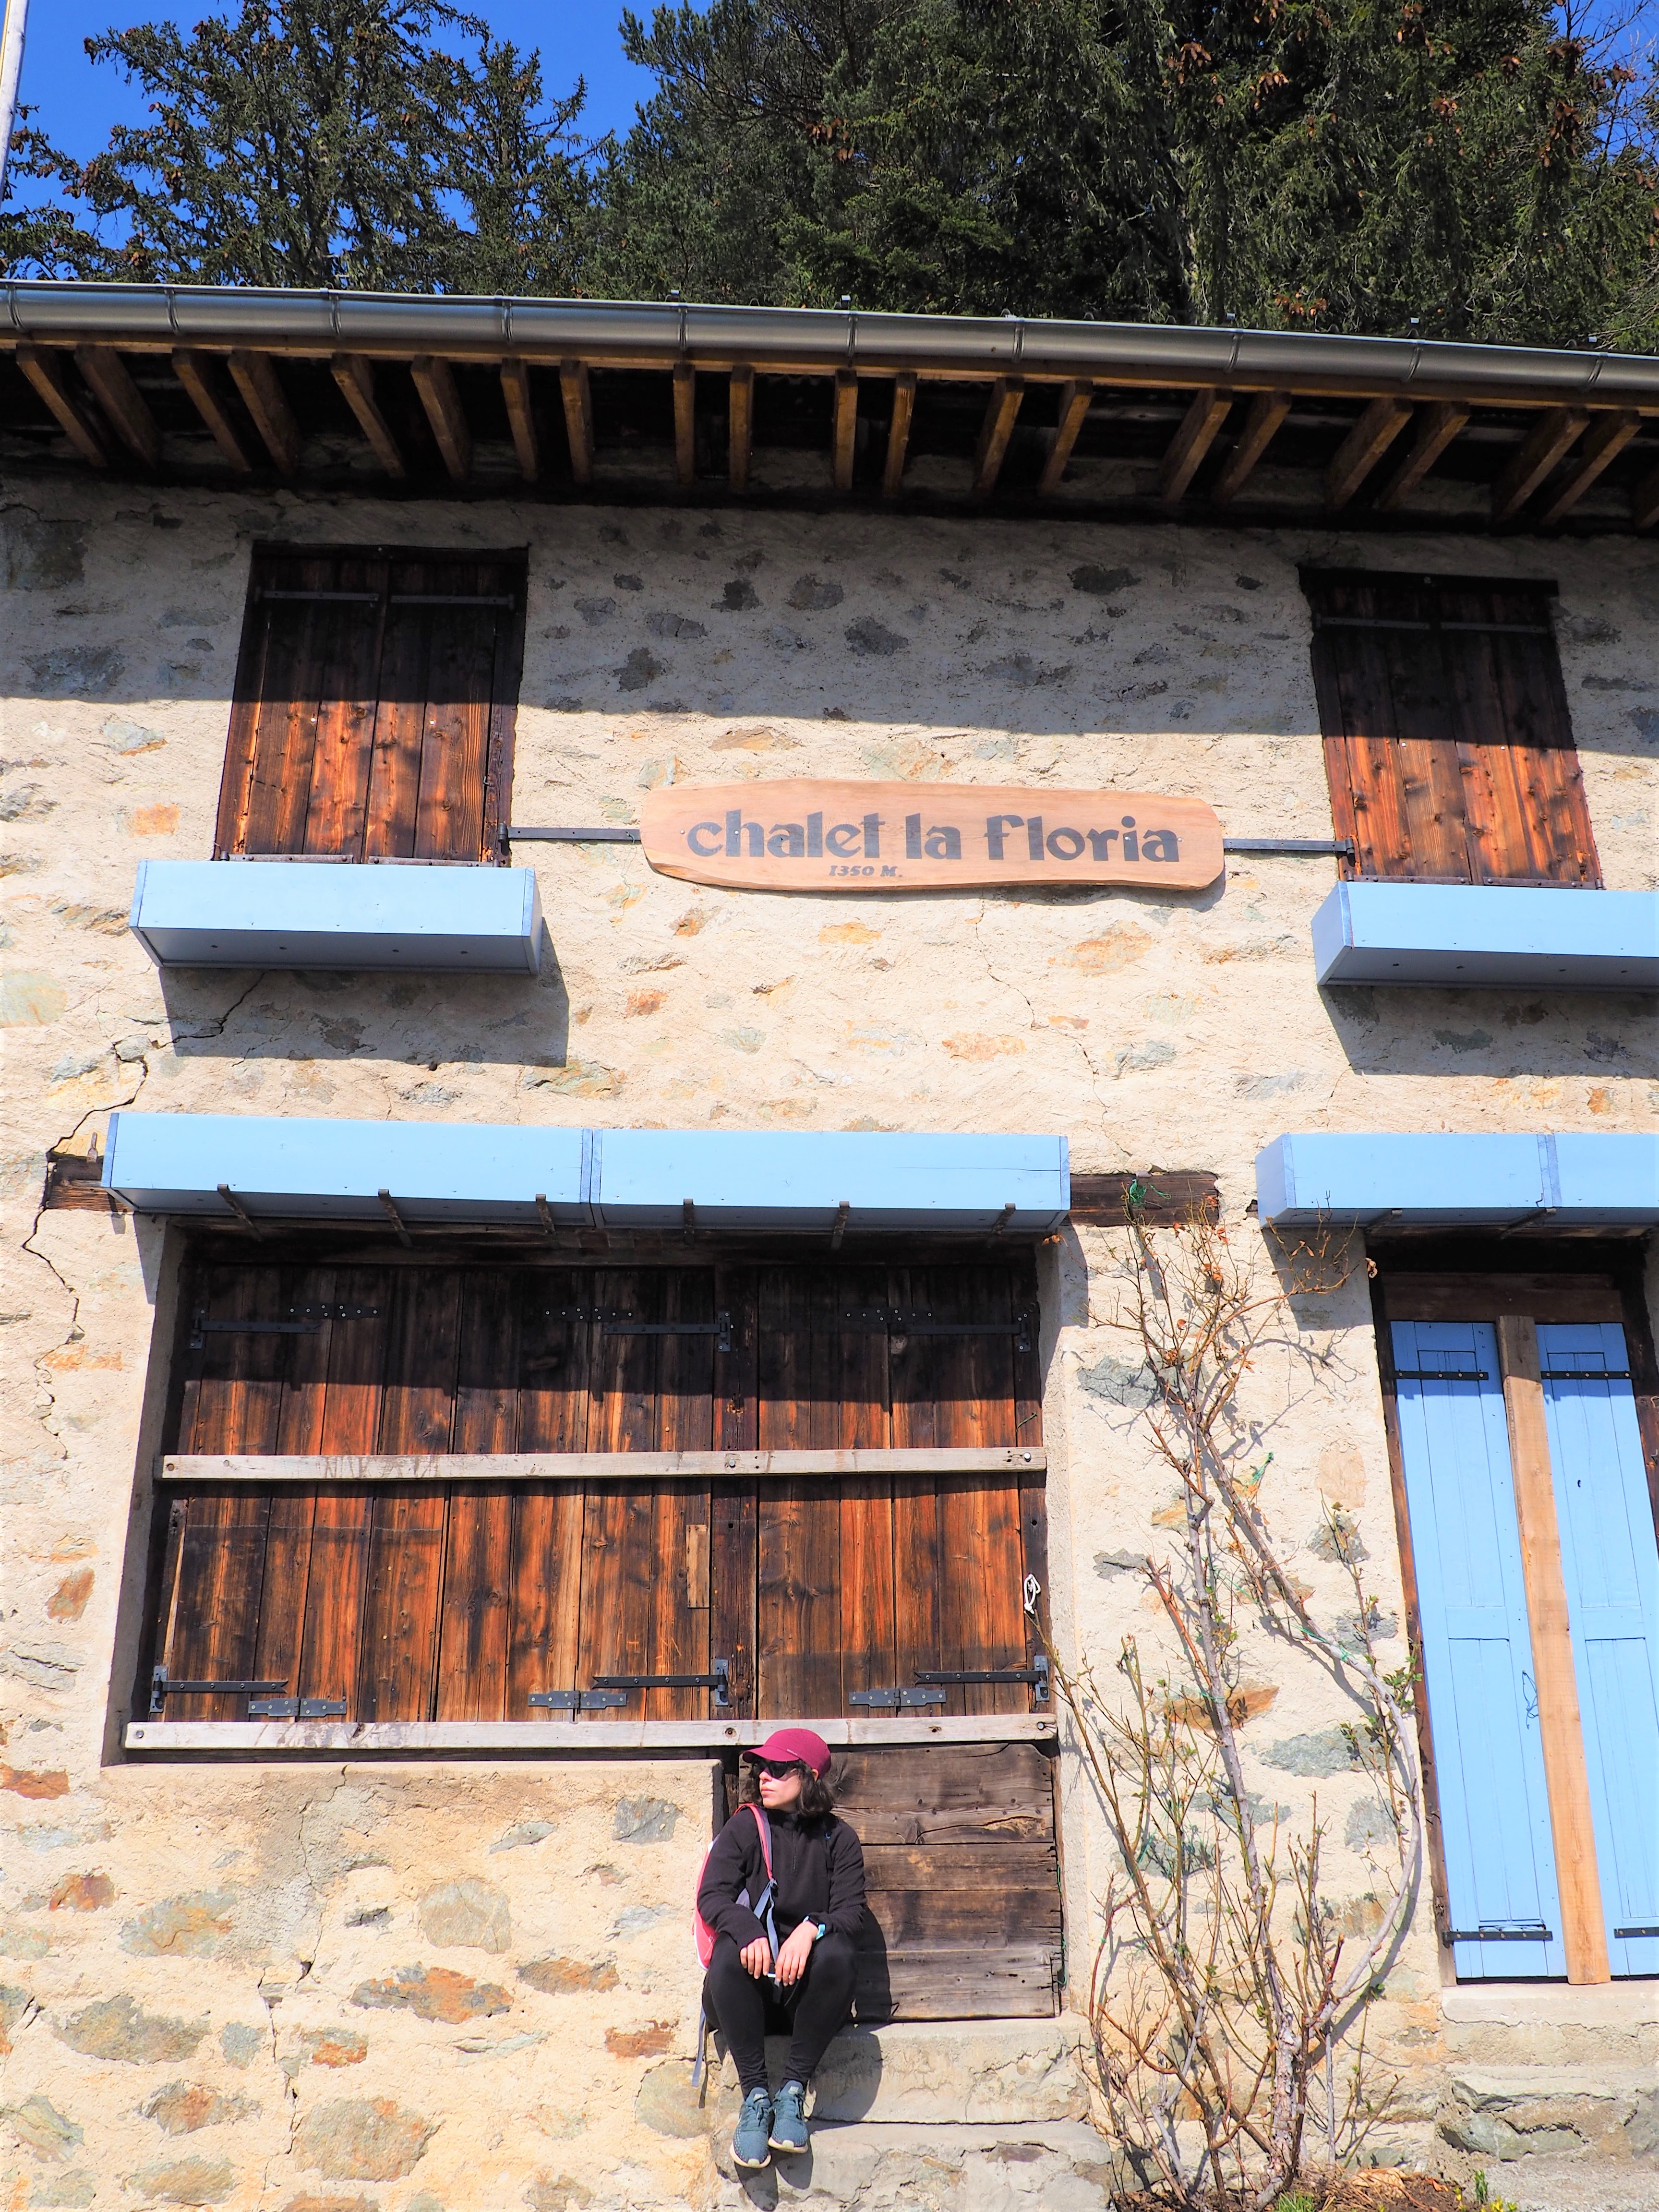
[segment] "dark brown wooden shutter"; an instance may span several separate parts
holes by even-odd
[[[522,651],[525,569],[523,558],[343,552],[255,554],[219,806],[216,854],[497,860],[511,781],[513,733]]]
[[[717,1656],[731,1660],[735,1711],[771,1716],[849,1712],[852,1692],[911,1686],[915,1671],[1016,1670],[1029,1663],[1022,1582],[1044,1571],[1042,1477],[951,1472],[836,1480],[674,1479],[201,1486],[175,1502],[156,1647],[175,1679],[283,1680],[288,1695],[343,1700],[354,1720],[526,1719],[531,1691],[586,1689],[602,1674],[706,1674]],[[1024,1261],[975,1266],[615,1268],[210,1266],[193,1279],[179,1431],[168,1448],[183,1453],[412,1454],[1006,1446],[1040,1443],[1034,1282]],[[948,1685],[943,1711],[958,1714],[1028,1711],[1028,1685]],[[650,1721],[709,1717],[708,1689],[649,1688],[626,1709]],[[246,1698],[228,1692],[168,1701],[169,1717],[233,1718]]]
[[[1336,836],[1353,839],[1357,855],[1344,874],[1430,881],[1600,885],[1601,878],[1545,590],[1522,584],[1304,570],[1302,578],[1315,615],[1314,665]]]

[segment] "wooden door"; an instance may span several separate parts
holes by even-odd
[[[1609,1961],[1614,1977],[1659,1974],[1659,1549],[1643,1460],[1625,1332],[1615,1323],[1540,1326],[1538,1336],[1552,1468]]]
[[[1461,1978],[1562,1978],[1565,1964],[1504,1398],[1492,1324],[1395,1322],[1392,1326],[1401,1444],[1419,1608],[1425,1683],[1433,1733],[1449,1915],[1455,1968]]]

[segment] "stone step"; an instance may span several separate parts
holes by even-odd
[[[1080,2054],[1088,2041],[1087,2024],[1074,2015],[1056,2018],[913,2023],[847,2030],[834,2039],[815,2076],[811,2111],[822,2121],[971,2124],[1021,2124],[1084,2120],[1090,2107]],[[787,2045],[782,2038],[768,2039],[768,2067],[775,2087],[782,2080]],[[719,2080],[722,2095],[736,2096],[737,2075],[729,2057],[723,2057]]]
[[[1618,2161],[1635,2160],[1654,2172],[1654,2194],[1659,2196],[1659,2076],[1653,2066],[1621,2067],[1611,2064],[1507,2064],[1486,2067],[1454,2061],[1446,2075],[1446,2101],[1437,2118],[1441,2140],[1475,2159],[1515,2161],[1588,2156]]]
[[[776,2159],[763,2172],[740,2175],[731,2163],[729,2137],[722,2136],[712,2146],[720,2179],[709,2212],[747,2212],[757,2206],[822,2207],[904,2207],[908,2212],[1109,2212],[1113,2190],[1124,2181],[1106,2141],[1084,2121],[1063,2121],[1020,2125],[814,2121],[805,2154]]]

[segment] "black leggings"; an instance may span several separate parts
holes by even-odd
[[[809,2081],[831,2039],[851,2016],[856,1972],[854,1946],[847,1936],[831,1930],[815,1942],[801,1981],[781,1991],[768,1978],[754,1978],[744,1966],[739,1950],[729,1936],[718,1936],[704,1983],[703,2008],[724,2034],[738,2069],[743,2094],[768,2087],[763,2039],[768,2033],[791,2034],[785,2078]]]

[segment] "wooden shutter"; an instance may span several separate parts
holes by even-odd
[[[274,854],[478,861],[498,860],[511,782],[513,732],[522,650],[525,564],[521,558],[343,552],[256,554],[244,627],[219,810],[216,855]]]
[[[1303,579],[1315,616],[1313,656],[1335,835],[1354,841],[1355,860],[1342,864],[1345,875],[1430,881],[1600,885],[1601,878],[1545,592],[1523,585],[1304,570]]]
[[[1460,1978],[1562,1977],[1565,1964],[1504,1398],[1492,1324],[1395,1322],[1392,1326],[1400,1439],[1418,1595],[1425,1683],[1432,1728],[1450,1931],[1468,1937],[1453,1947]]]
[[[1546,1417],[1608,1953],[1613,1976],[1651,1976],[1659,1972],[1659,1551],[1643,1460],[1625,1332],[1614,1323],[1540,1326],[1538,1332]]]
[[[913,1686],[915,1672],[1015,1671],[1030,1663],[1021,1594],[1026,1573],[1046,1574],[1042,1476],[939,1472],[790,1480],[695,1477],[385,1483],[192,1484],[173,1506],[156,1653],[175,1680],[281,1680],[288,1695],[341,1701],[353,1720],[527,1719],[530,1692],[586,1690],[598,1676],[708,1673],[716,1657],[730,1660],[735,1712],[775,1716],[848,1713],[854,1692]],[[419,1455],[1036,1445],[1041,1441],[1035,1288],[1025,1261],[971,1266],[594,1268],[415,1265],[352,1269],[213,1265],[191,1284],[180,1417],[170,1451],[202,1454]],[[939,1711],[988,1714],[1030,1710],[1029,1685],[945,1684]],[[708,1688],[649,1687],[625,1709],[652,1722],[712,1716]],[[245,1692],[169,1699],[169,1718],[234,1718],[246,1711]]]

